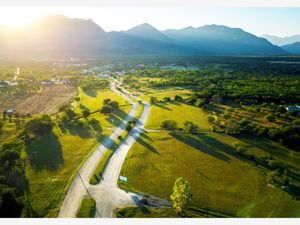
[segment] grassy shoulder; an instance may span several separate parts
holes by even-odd
[[[90,198],[86,198],[84,199],[83,199],[76,215],[77,218],[94,218],[96,207],[96,203],[94,199]]]
[[[278,145],[271,145],[268,147],[263,140],[257,139],[253,144],[245,141],[250,140],[247,136],[242,139],[235,137],[213,133],[202,134],[198,136],[190,136],[182,134],[156,133],[144,133],[137,141],[128,154],[122,168],[120,175],[128,177],[128,183],[124,184],[119,183],[120,187],[134,191],[138,191],[159,197],[169,199],[175,180],[179,177],[183,177],[191,183],[193,196],[192,203],[192,207],[201,208],[212,209],[222,214],[240,217],[299,217],[300,203],[293,199],[286,192],[267,183],[266,178],[262,171],[254,165],[246,161],[233,153],[232,143],[239,142],[250,145],[253,150],[264,152],[267,148],[271,151],[279,150]],[[144,179],[148,177],[152,179]]]

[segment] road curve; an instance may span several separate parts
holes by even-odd
[[[122,142],[111,157],[107,165],[103,174],[103,178],[99,184],[95,185],[89,184],[89,181],[102,156],[105,152],[123,132],[126,126],[126,123],[133,118],[137,111],[138,104],[134,102],[127,96],[114,87],[115,80],[111,86],[111,89],[132,105],[131,111],[128,114],[124,120],[115,131],[98,146],[89,157],[83,165],[72,182],[61,206],[58,217],[63,218],[74,218],[83,198],[89,196],[96,200],[96,209],[95,217],[113,217],[113,211],[117,208],[128,205],[135,205],[140,197],[133,193],[127,192],[118,188],[117,183],[121,168],[128,152],[142,131],[149,114],[150,105],[145,102],[141,102],[144,106],[143,111],[135,127]],[[124,93],[131,95],[129,92],[123,89]],[[130,96],[137,100],[141,100],[134,96]],[[120,87],[119,83],[116,87]]]

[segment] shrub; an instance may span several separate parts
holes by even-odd
[[[183,98],[180,96],[179,95],[175,95],[174,98],[175,101],[183,101]]]
[[[126,128],[126,131],[130,132],[133,128],[130,124],[127,124],[125,130]]]
[[[68,104],[64,104],[60,106],[58,110],[60,111],[58,112],[61,112],[66,110],[70,107],[69,106]]]
[[[210,114],[207,118],[209,123],[213,123],[215,120],[216,119],[212,116]]]
[[[119,109],[119,103],[116,101],[111,101],[107,104],[109,105],[114,109]]]
[[[104,105],[108,104],[111,100],[112,99],[107,98],[103,100],[103,105]]]
[[[295,119],[293,122],[294,125],[300,125],[300,119]]]
[[[171,100],[171,98],[169,97],[164,97],[163,100],[165,102],[170,102]]]
[[[112,112],[113,110],[111,106],[109,105],[104,105],[100,111],[100,113],[108,114]]]
[[[184,124],[186,130],[191,133],[194,134],[199,133],[199,126],[196,124],[190,121],[186,121]]]
[[[266,119],[270,122],[274,122],[276,119],[274,115],[272,114],[268,114],[266,117]]]
[[[74,99],[76,101],[80,101],[80,97],[79,96],[75,96]]]
[[[176,130],[177,126],[177,125],[176,121],[172,120],[166,120],[161,123],[161,128],[168,130]]]

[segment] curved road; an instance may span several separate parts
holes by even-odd
[[[98,146],[89,157],[83,165],[74,179],[68,190],[59,212],[58,217],[65,218],[69,218],[76,217],[77,210],[80,206],[82,199],[88,196],[92,197],[96,202],[96,209],[95,217],[113,217],[114,210],[121,207],[129,205],[136,205],[141,197],[136,194],[125,191],[118,188],[117,183],[122,166],[128,152],[136,141],[140,133],[143,132],[144,126],[149,114],[150,105],[146,102],[142,102],[144,108],[140,117],[136,125],[121,143],[112,156],[107,164],[103,174],[103,178],[99,184],[95,185],[89,184],[89,181],[102,156],[105,152],[123,132],[126,126],[126,123],[133,118],[137,111],[138,104],[134,102],[127,96],[114,88],[115,80],[111,86],[111,89],[132,105],[131,111],[128,114],[124,120],[115,131]],[[124,93],[131,95],[129,91],[123,90]],[[139,101],[140,99],[134,96],[130,96]],[[120,87],[119,83],[116,87]]]

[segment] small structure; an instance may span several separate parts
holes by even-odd
[[[128,177],[120,176],[119,175],[119,180],[126,182],[127,182],[128,179],[126,178]]]
[[[9,109],[8,109],[5,111],[9,114],[13,114],[13,109],[11,108]]]
[[[287,106],[286,109],[288,111],[294,112],[297,111],[295,112],[300,111],[300,106],[296,105],[289,105],[291,106]]]

